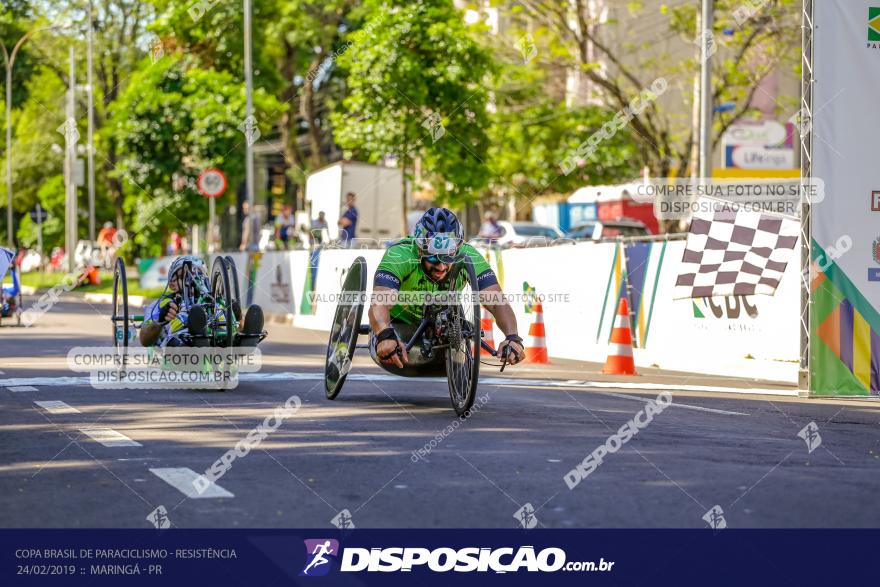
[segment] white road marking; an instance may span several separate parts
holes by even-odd
[[[53,401],[34,401],[35,404],[52,414],[61,414],[80,413],[79,410],[61,401],[51,400]]]
[[[720,414],[748,416],[748,414],[738,412],[715,409],[698,406],[683,404],[673,401],[669,406],[675,406],[681,408]],[[641,401],[646,403],[653,400],[653,398],[645,397],[609,392],[602,392],[602,394],[616,397]]]
[[[548,379],[540,380],[492,377],[482,377],[479,383],[493,385],[529,385],[559,387],[574,387],[604,389],[623,389],[653,391],[686,391],[736,393],[770,395],[797,396],[799,391],[795,388],[787,389],[748,388],[702,385],[680,385],[645,382],[621,382],[599,381],[569,380],[565,381]]]
[[[656,391],[683,391],[795,396],[799,395],[797,389],[746,388],[705,385],[680,385],[643,382],[624,382],[512,378],[492,377],[481,377],[480,383],[484,385],[507,386],[527,386],[543,388],[570,387],[593,389]],[[0,386],[90,386],[90,379],[86,377],[38,377],[26,378],[0,379]],[[279,381],[313,381],[322,380],[324,376],[322,372],[287,372],[242,373],[239,378],[241,383]],[[384,373],[349,373],[347,379],[354,381],[381,381],[404,382],[404,378]],[[446,379],[441,377],[421,377],[420,382],[446,384]],[[101,391],[111,391],[102,387]]]
[[[0,385],[7,386],[66,386],[89,385],[89,377],[33,377],[31,378],[12,378],[0,380]]]
[[[203,493],[199,494],[193,484],[193,481],[201,475],[186,467],[180,467],[178,468],[151,468],[150,471],[164,481],[184,494],[186,497],[195,499],[206,498],[214,498],[233,497],[235,495],[213,482]]]
[[[112,429],[108,428],[97,427],[95,428],[82,428],[78,430],[103,445],[107,447],[142,446],[141,444],[122,434]]]
[[[14,385],[10,386],[6,386],[8,390],[14,392],[26,392],[37,391],[37,388],[31,385]]]

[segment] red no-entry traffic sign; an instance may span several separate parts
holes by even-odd
[[[209,169],[202,172],[199,176],[197,182],[197,188],[202,195],[209,198],[217,198],[225,192],[227,185],[227,180],[223,172],[218,169]]]

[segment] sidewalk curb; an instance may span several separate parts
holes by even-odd
[[[82,292],[78,295],[81,295],[85,301],[100,303],[113,303],[113,295],[108,293],[102,293]],[[144,305],[145,301],[144,296],[136,295],[129,295],[128,298],[129,305],[140,307]]]

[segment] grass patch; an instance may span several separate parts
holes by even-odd
[[[23,273],[21,279],[22,285],[33,287],[39,292],[49,289],[61,283],[66,274],[62,272],[53,272],[47,273],[37,272]],[[100,272],[100,285],[80,285],[73,291],[95,293],[105,293],[112,294],[113,284],[113,272]],[[164,287],[156,288],[141,288],[137,279],[129,278],[127,283],[129,296],[139,295],[148,298],[158,298],[163,291]]]

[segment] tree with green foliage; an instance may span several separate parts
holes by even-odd
[[[304,185],[306,175],[326,164],[325,152],[333,140],[328,115],[332,101],[341,93],[342,85],[335,63],[338,55],[346,51],[350,45],[348,38],[352,25],[352,12],[358,4],[355,0],[289,0],[277,4],[278,18],[268,26],[267,37],[272,40],[265,49],[276,63],[284,84],[279,97],[283,108],[279,124],[285,157],[292,167],[290,175],[299,185]]]
[[[521,29],[513,34],[530,34],[545,41],[546,51],[539,52],[539,61],[545,55],[581,74],[599,99],[615,110],[626,109],[632,100],[660,77],[668,80],[671,93],[664,99],[693,104],[694,76],[699,69],[697,54],[702,38],[697,32],[698,2],[682,2],[672,6],[662,3],[637,1],[614,3],[601,12],[588,0],[522,0],[508,9],[511,14],[524,19]],[[735,122],[758,113],[752,100],[762,80],[775,71],[795,71],[800,64],[799,53],[800,35],[799,0],[768,0],[759,4],[737,0],[716,0],[711,45],[713,52],[713,103],[735,103],[733,111],[714,115],[713,143],[717,143],[726,129]],[[652,174],[664,177],[676,168],[679,175],[685,174],[694,155],[696,141],[691,108],[664,108],[658,100],[652,101],[628,122],[638,142],[639,163],[650,166]],[[787,117],[797,110],[796,100],[778,104],[778,110]],[[656,30],[663,35],[647,34]]]
[[[362,29],[351,37],[352,44],[337,60],[347,75],[347,93],[340,110],[331,117],[337,141],[348,156],[375,162],[389,156],[394,156],[405,173],[416,158],[421,159],[425,177],[435,189],[438,197],[454,206],[474,202],[489,179],[490,172],[486,165],[489,147],[485,84],[492,69],[491,56],[475,42],[461,12],[448,0],[419,0],[415,2],[369,0],[370,11]]]
[[[604,142],[574,173],[561,174],[559,164],[575,151],[584,139],[597,131],[613,117],[613,113],[595,106],[568,108],[564,105],[546,102],[514,111],[500,110],[492,116],[490,159],[490,166],[495,174],[493,181],[497,193],[507,196],[522,196],[530,198],[536,195],[571,192],[586,184],[607,184],[629,179],[638,175],[638,146],[629,132],[620,132]]]
[[[503,206],[513,199],[521,206],[526,206],[537,196],[569,193],[587,184],[615,183],[629,180],[639,173],[638,146],[629,129],[623,129],[610,138],[571,173],[564,174],[559,167],[581,143],[613,118],[615,112],[597,105],[567,107],[564,100],[564,89],[553,85],[552,57],[539,64],[533,58],[538,48],[502,34],[505,43],[494,43],[496,60],[500,63],[492,91],[494,103],[489,134],[491,141],[489,164],[493,174],[490,185],[493,198],[486,198],[482,206]]]
[[[120,161],[115,173],[124,186],[126,212],[135,218],[131,230],[135,243],[152,254],[161,254],[160,244],[172,229],[183,229],[187,224],[202,223],[207,219],[207,201],[194,189],[198,174],[212,166],[222,169],[233,186],[242,177],[246,137],[241,129],[245,119],[245,90],[228,72],[190,68],[187,57],[167,55],[155,63],[145,59],[125,91],[113,106],[111,123],[107,129],[119,145]],[[261,90],[253,94],[257,120],[263,120],[267,112],[278,110],[278,101]],[[156,210],[149,206],[154,199],[164,204]]]

